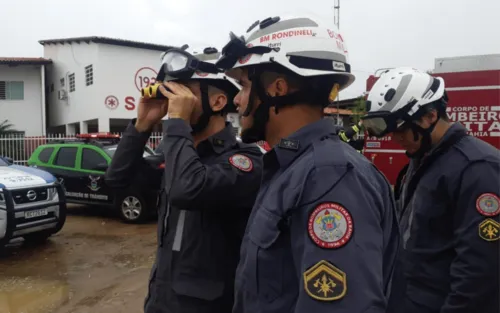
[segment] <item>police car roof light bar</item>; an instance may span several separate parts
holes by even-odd
[[[116,138],[120,138],[120,135],[107,132],[103,132],[99,133],[94,133],[82,134],[78,134],[74,137],[79,138],[100,139],[107,139]]]

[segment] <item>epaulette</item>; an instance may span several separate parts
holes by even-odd
[[[349,171],[351,166],[349,163],[346,155],[349,151],[345,152],[347,146],[336,136],[331,136],[313,143],[312,150],[312,161],[309,169],[310,173],[306,182],[307,188],[304,189],[299,202],[302,205],[307,202],[313,202],[319,199],[341,182],[343,178]],[[315,178],[309,176],[314,173]]]
[[[473,162],[481,160],[499,162],[499,151],[494,147],[488,143],[481,140],[472,136],[465,136],[454,145],[454,148],[461,152],[461,153],[469,162]]]
[[[332,136],[330,137],[326,137],[320,140],[313,143],[313,154],[314,166],[317,168],[328,166],[339,167],[347,167],[348,162],[344,151],[346,148],[341,140],[336,136]]]

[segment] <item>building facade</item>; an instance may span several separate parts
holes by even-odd
[[[25,59],[23,64],[18,58],[16,63],[7,63],[7,59],[0,59],[0,123],[7,118],[18,130],[25,131],[25,136],[42,136],[47,133],[72,135],[77,133],[100,132],[122,132],[132,117],[136,117],[136,111],[142,88],[155,81],[160,64],[160,57],[170,46],[103,37],[80,37],[74,38],[44,40],[38,41],[43,47],[43,59]],[[325,114],[336,124],[348,119],[349,111],[334,112],[328,108]],[[237,115],[231,114],[227,117],[234,127],[239,128]],[[22,90],[22,96],[16,96],[16,90]]]
[[[48,124],[50,132],[64,132],[68,134],[94,132],[115,132],[122,131],[130,119],[135,117],[137,104],[140,97],[140,89],[155,80],[160,62],[160,54],[171,47],[167,46],[101,37],[82,37],[78,38],[47,40],[39,41],[44,47],[44,57],[53,60],[53,65],[47,69],[47,85],[49,89],[47,97],[47,104],[49,109]]]
[[[27,136],[36,136],[45,135],[46,129],[46,111],[45,90],[46,92],[45,75],[46,67],[51,65],[51,61],[43,58],[0,58],[0,123],[7,121],[12,125],[12,129],[23,133]]]

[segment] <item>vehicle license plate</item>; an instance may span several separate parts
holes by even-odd
[[[38,217],[48,215],[48,213],[47,209],[41,209],[39,210],[29,211],[25,212],[25,217],[26,219]]]

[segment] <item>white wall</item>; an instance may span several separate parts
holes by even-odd
[[[140,91],[141,86],[140,77],[142,77],[142,83],[145,87],[145,82],[155,80],[160,63],[160,58],[162,51],[158,51],[134,48],[123,47],[105,44],[99,44],[99,68],[103,70],[99,74],[99,87],[96,91],[96,100],[95,107],[96,111],[100,113],[99,117],[130,119],[136,117],[136,106],[141,96]],[[111,109],[105,105],[105,101],[109,96],[114,97],[118,100],[118,107]]]
[[[95,94],[95,90],[101,82],[99,79],[98,54],[98,45],[94,43],[88,44],[82,41],[81,43],[63,44],[53,44],[44,46],[44,58],[52,59],[53,63],[47,71],[47,77],[46,84],[49,88],[48,97],[48,105],[49,109],[48,124],[51,127],[92,119],[97,117],[100,113],[94,111],[93,106],[96,101]],[[89,86],[85,85],[85,66],[93,64],[94,78],[94,84]],[[69,92],[69,74],[75,73],[75,92]],[[66,89],[67,100],[58,100],[58,90]],[[65,78],[65,84],[63,88],[60,83],[61,78]],[[51,92],[51,84],[55,86]]]
[[[41,66],[27,65],[22,65],[11,67],[4,65],[0,65],[0,81],[24,81],[24,100],[0,100],[0,122],[8,119],[13,124],[15,129],[21,131],[25,131],[26,136],[39,136],[43,134],[43,107],[41,73]]]
[[[459,57],[441,58],[435,58],[435,66],[434,73],[462,72],[475,71],[496,70],[500,69],[500,54],[493,55],[476,55]]]
[[[49,93],[49,126],[57,126],[85,121],[98,118],[101,127],[100,131],[108,131],[109,118],[121,119],[120,118],[130,119],[136,116],[136,103],[140,97],[140,92],[136,85],[140,87],[139,76],[145,76],[151,79],[156,78],[156,72],[160,62],[161,51],[157,51],[104,44],[88,43],[63,44],[44,45],[44,57],[52,59],[53,65],[48,72],[47,87],[54,83],[54,91]],[[93,64],[93,85],[85,86],[85,66]],[[65,89],[68,96],[68,100],[59,100],[57,91],[61,89],[60,81],[61,77],[65,77]],[[69,92],[69,80],[68,75],[75,72],[76,88],[75,92]],[[106,104],[112,99],[117,105],[112,107]]]

